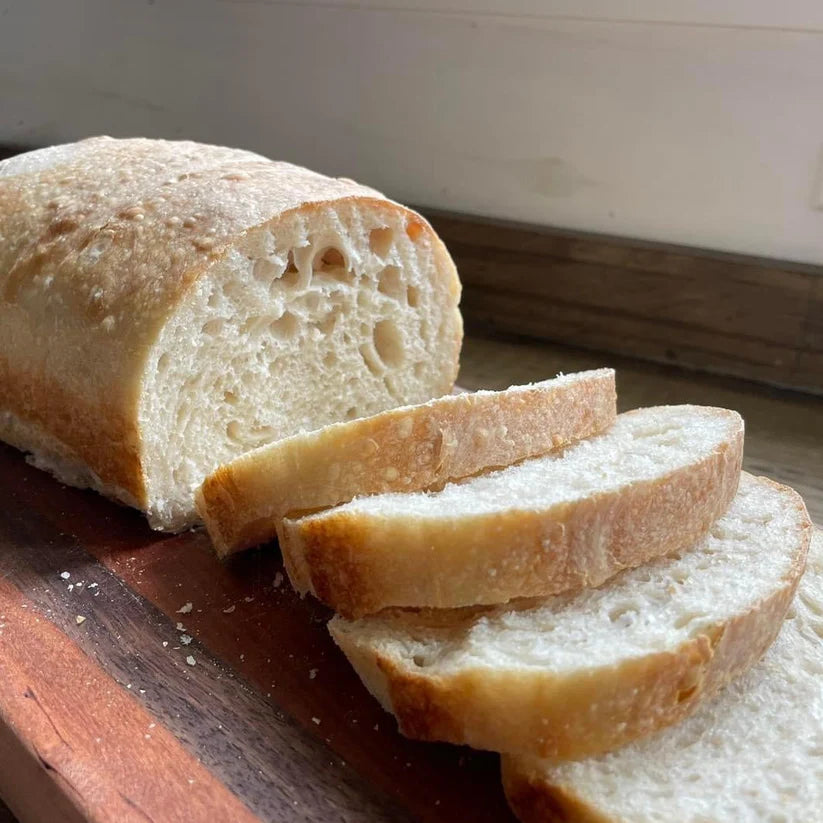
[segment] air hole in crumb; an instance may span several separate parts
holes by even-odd
[[[329,247],[315,255],[312,265],[313,273],[318,276],[328,278],[346,283],[353,284],[355,279],[354,272],[350,271],[343,253],[338,249],[333,247]]]
[[[404,292],[400,268],[396,266],[387,266],[378,273],[378,291],[387,296],[397,301],[401,301],[403,297]]]
[[[423,224],[416,220],[411,220],[406,227],[406,233],[412,242],[416,242],[422,234],[424,230]]]
[[[402,363],[404,356],[402,337],[396,324],[390,319],[383,319],[375,325],[373,334],[374,346],[379,357],[387,366],[396,367]]]
[[[243,293],[244,289],[243,284],[237,281],[230,281],[224,285],[223,290],[224,294],[228,297],[237,300]]]
[[[208,301],[208,307],[213,309],[218,307],[221,301],[221,296],[219,290],[212,290],[209,296]]]
[[[384,258],[388,255],[394,240],[394,230],[388,227],[379,227],[371,230],[369,237],[369,245],[372,252],[379,257]]]
[[[612,608],[608,615],[611,622],[615,623],[625,617],[629,617],[636,614],[636,609],[630,605],[623,605]]]
[[[362,288],[357,291],[357,303],[358,307],[362,309],[366,309],[370,307],[372,303],[371,294]]]
[[[351,420],[356,419],[358,415],[358,411],[356,407],[351,407],[346,411],[345,416],[345,420]]]
[[[413,656],[413,664],[419,667],[424,667],[426,664],[425,656],[418,654]]]
[[[215,336],[219,334],[223,327],[225,322],[223,318],[213,318],[205,323],[202,328],[202,332],[208,335]]]
[[[270,323],[269,328],[272,335],[276,338],[284,341],[292,339],[297,333],[299,326],[298,318],[292,313],[287,311],[278,319]]]
[[[289,251],[287,257],[287,263],[282,278],[282,282],[287,286],[292,287],[297,285],[300,279],[300,272],[295,264],[293,251]]]
[[[407,301],[409,306],[413,308],[417,308],[420,303],[420,292],[418,288],[414,286],[409,285],[407,289]]]
[[[235,420],[228,423],[226,429],[227,438],[244,445],[259,445],[273,440],[275,436],[275,431],[272,426],[264,425],[256,425],[247,430],[244,427],[240,422]]]
[[[425,374],[426,364],[422,362],[418,362],[414,364],[413,370],[414,376],[418,380],[422,379]]]
[[[315,271],[325,271],[345,266],[345,259],[341,251],[334,247],[329,247],[319,253],[314,257],[313,267]]]
[[[236,405],[239,401],[239,397],[232,391],[225,391],[223,397],[225,403],[231,405]]]
[[[323,364],[325,368],[330,368],[337,364],[338,360],[336,353],[333,351],[328,351],[324,356],[323,360]]]
[[[367,343],[361,345],[359,348],[360,353],[367,367],[372,375],[379,377],[385,370],[383,365],[379,357],[372,344]]]
[[[157,367],[159,371],[165,371],[168,367],[170,359],[170,355],[167,353],[163,353],[158,359]]]

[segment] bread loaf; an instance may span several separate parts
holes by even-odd
[[[205,480],[197,496],[198,509],[219,554],[224,555],[272,538],[286,514],[338,505],[359,495],[430,488],[492,468],[505,466],[601,432],[615,420],[616,402],[613,370],[603,369],[558,377],[554,379],[497,392],[466,392],[439,398],[420,405],[395,408],[367,418],[335,424],[313,432],[298,435],[264,446],[221,466]]]
[[[449,255],[428,224],[418,215],[349,180],[333,179],[244,151],[185,142],[97,138],[22,155],[0,163],[0,438],[30,452],[37,463],[73,485],[88,486],[145,511],[153,527],[178,531],[195,522],[194,493],[205,475],[221,464],[266,442],[403,404],[421,402],[452,390],[461,339],[458,279]]]

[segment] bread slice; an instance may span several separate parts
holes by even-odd
[[[608,432],[570,447],[560,454],[538,458],[496,472],[451,485],[436,493],[387,494],[357,499],[338,508],[282,523],[281,547],[292,582],[300,592],[310,591],[345,616],[358,616],[390,606],[451,607],[505,602],[515,597],[547,595],[599,584],[621,570],[690,545],[727,508],[737,488],[743,445],[743,421],[734,411],[694,406],[676,406],[637,410],[619,416]]]
[[[823,819],[823,532],[817,531],[812,539],[808,567],[786,621],[773,647],[758,665],[680,725],[607,755],[577,762],[558,763],[531,757],[503,757],[503,781],[512,807],[524,823],[567,821],[574,823],[734,823],[809,823]]]
[[[197,521],[193,495],[205,476],[221,464],[264,443],[322,426],[449,393],[456,375],[461,336],[458,276],[446,250],[424,219],[368,188],[239,150],[184,142],[96,138],[29,153],[0,164],[0,438],[32,453],[36,462],[72,484],[90,486],[146,512],[153,527],[178,531]]]
[[[220,467],[205,480],[197,496],[198,510],[220,555],[225,555],[273,538],[280,521],[289,513],[330,507],[350,500],[358,495],[424,489],[542,454],[602,431],[615,421],[616,400],[613,370],[604,369],[563,376],[532,385],[513,387],[501,392],[482,391],[445,396],[421,405],[396,408],[371,417],[340,423],[263,446]]]
[[[811,528],[802,499],[791,489],[743,474],[735,501],[706,537],[674,559],[658,559],[644,567],[627,571],[604,587],[538,601],[521,601],[504,607],[414,611],[392,610],[354,622],[334,617],[329,626],[332,635],[372,693],[397,716],[401,732],[411,737],[465,744],[484,749],[565,758],[581,757],[606,751],[680,721],[760,658],[775,637],[803,570]]]

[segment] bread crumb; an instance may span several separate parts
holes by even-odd
[[[283,576],[281,572],[277,572],[274,577],[273,582],[273,588],[279,588],[283,581]]]
[[[67,580],[71,577],[70,572],[66,571],[63,571],[60,575],[60,576],[63,580]]]
[[[82,616],[83,615],[79,615],[75,618],[77,626],[78,625],[80,625],[86,621],[86,617]]]
[[[182,622],[177,622],[176,627],[177,631],[181,632],[185,632],[185,628]]]
[[[379,724],[375,724],[373,728],[376,731],[380,730],[379,729]]]
[[[244,597],[244,602],[249,603],[253,602],[254,601],[254,597]]]
[[[320,718],[316,717],[312,717],[312,722],[316,724],[316,725],[320,725],[321,721]]]
[[[223,614],[230,614],[234,612],[236,608],[236,605],[232,605],[223,610]]]
[[[186,663],[190,666],[194,666],[196,665],[196,661],[194,657],[190,655],[186,657]]]
[[[189,645],[192,641],[192,637],[186,634],[182,634],[180,637],[180,642],[184,645]]]
[[[177,610],[177,613],[183,614],[187,614],[191,612],[193,608],[193,602],[186,602],[181,608]]]
[[[96,588],[100,585],[99,584],[95,582],[89,584],[88,588]]]
[[[319,670],[317,668],[313,668],[309,670],[309,679],[313,680],[314,679],[315,679]]]
[[[164,648],[168,647],[169,644],[168,641],[163,641],[162,645],[163,645]]]
[[[69,584],[67,588],[67,589],[70,593],[72,592],[74,588],[74,584]]]

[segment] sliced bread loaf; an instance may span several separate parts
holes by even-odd
[[[743,420],[733,411],[697,406],[676,406],[637,410],[621,415],[606,433],[574,445],[558,455],[545,456],[448,486],[436,493],[383,494],[358,499],[332,510],[283,522],[280,537],[285,563],[293,583],[300,592],[311,592],[345,616],[358,616],[390,606],[448,607],[505,602],[520,596],[542,596],[599,584],[621,570],[680,549],[695,541],[725,511],[737,489],[743,446]]]
[[[682,720],[702,702],[757,661],[775,637],[804,567],[811,526],[801,497],[789,488],[743,474],[735,501],[707,535],[681,555],[627,571],[604,587],[537,601],[520,601],[505,607],[452,610],[392,610],[356,621],[333,618],[329,630],[372,693],[398,718],[401,731],[410,737],[464,743],[478,748],[572,759],[606,751]]]
[[[225,555],[273,538],[285,514],[329,507],[349,501],[358,495],[426,489],[491,468],[507,466],[601,432],[615,421],[616,400],[613,370],[605,369],[564,376],[499,392],[483,391],[445,396],[421,405],[400,407],[369,417],[341,423],[265,445],[217,469],[205,480],[197,496],[198,509],[219,554]]]
[[[607,755],[577,762],[558,763],[531,757],[503,757],[503,780],[512,807],[524,823],[594,823],[810,823],[823,819],[823,532],[816,532],[810,549],[808,567],[778,639],[758,665],[680,725]]]
[[[423,218],[365,187],[236,149],[158,140],[95,138],[20,155],[0,163],[0,438],[28,452],[67,483],[90,486],[146,512],[153,527],[178,531],[197,521],[193,495],[205,476],[221,464],[266,442],[403,404],[422,402],[450,391],[456,374],[461,337],[458,276],[446,249]]]

